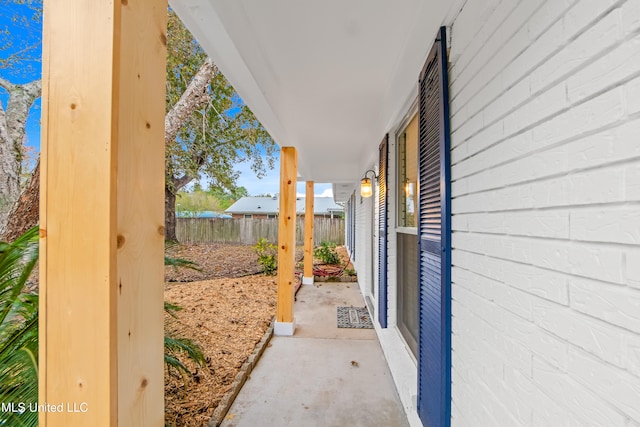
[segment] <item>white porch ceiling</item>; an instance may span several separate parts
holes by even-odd
[[[437,0],[171,0],[170,4],[280,146],[295,146],[298,151],[298,168],[300,179],[331,183],[356,183],[377,158],[377,147],[386,132],[399,120],[416,93],[417,77],[445,16],[463,1]]]

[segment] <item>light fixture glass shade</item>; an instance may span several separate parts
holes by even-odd
[[[372,188],[371,179],[367,178],[363,178],[361,181],[361,196],[365,198],[373,196],[372,195]]]

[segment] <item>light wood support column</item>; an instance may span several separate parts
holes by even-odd
[[[39,402],[64,406],[61,412],[40,412],[40,426],[163,426],[164,413],[163,344],[164,108],[167,2],[155,0],[96,2],[92,0],[64,1],[45,0],[44,8],[41,170],[40,350]]]
[[[306,181],[305,214],[304,246],[304,268],[302,284],[307,285],[313,285],[314,281],[313,268],[313,252],[314,242],[313,238],[314,228],[314,181]]]
[[[277,296],[276,323],[273,332],[278,335],[293,335],[295,328],[293,312],[294,290],[293,281],[294,277],[295,257],[296,204],[297,164],[297,153],[295,147],[282,147],[280,154],[280,191],[278,225],[278,270],[277,281],[278,285]]]

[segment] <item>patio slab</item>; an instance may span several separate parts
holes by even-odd
[[[295,305],[296,332],[293,337],[274,337],[240,392],[221,425],[225,427],[283,426],[377,426],[402,427],[408,424],[374,329],[337,329],[336,306],[365,306],[356,283],[324,283],[320,286],[305,286],[299,291]]]

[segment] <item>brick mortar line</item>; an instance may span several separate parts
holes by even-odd
[[[264,352],[273,335],[275,318],[273,318],[269,327],[252,353],[243,364],[240,370],[236,376],[230,390],[225,394],[216,408],[206,427],[218,427],[222,423],[235,399],[252,372],[258,361]]]

